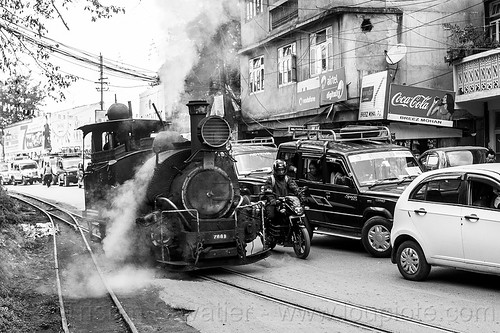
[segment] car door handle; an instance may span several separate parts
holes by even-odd
[[[476,214],[473,214],[464,216],[465,218],[471,222],[476,222],[480,219],[479,218]]]
[[[427,213],[425,209],[421,208],[414,210],[415,213],[419,215],[425,215]]]

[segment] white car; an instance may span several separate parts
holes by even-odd
[[[403,277],[409,280],[424,280],[428,275],[433,265],[500,275],[500,163],[485,163],[440,169],[427,172],[419,176],[407,187],[398,200],[395,209],[391,240],[392,249],[391,261],[396,264]]]

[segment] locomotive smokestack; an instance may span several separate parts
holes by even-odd
[[[191,152],[194,153],[202,148],[202,144],[198,136],[198,126],[201,121],[205,118],[207,114],[207,110],[209,103],[204,100],[195,100],[193,101],[189,101],[187,104],[190,116],[191,140]]]

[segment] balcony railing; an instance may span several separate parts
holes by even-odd
[[[499,80],[500,49],[495,49],[467,57],[455,65],[455,71],[457,87],[457,94],[461,95],[465,95],[480,92],[488,91],[500,88]]]

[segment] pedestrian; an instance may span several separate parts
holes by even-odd
[[[45,166],[43,172],[43,183],[48,186],[49,188],[51,184],[53,179],[53,172],[50,162],[45,162]]]
[[[486,162],[489,163],[495,163],[496,161],[496,155],[495,151],[492,150],[494,149],[489,148],[487,153]]]

